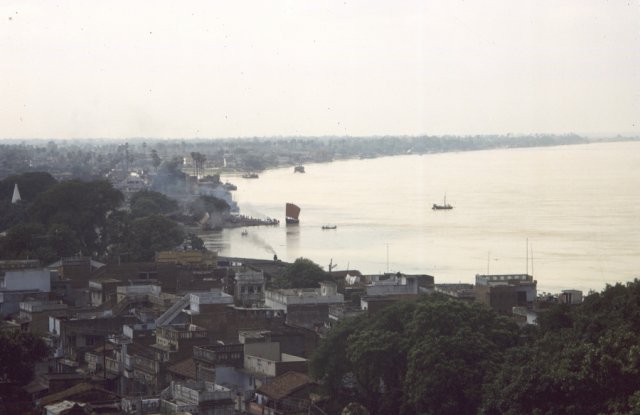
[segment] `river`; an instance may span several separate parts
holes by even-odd
[[[629,281],[640,274],[640,142],[621,142],[551,147],[399,156],[305,165],[306,174],[293,173],[293,167],[266,171],[257,179],[244,179],[238,176],[221,177],[238,185],[234,197],[244,215],[281,219],[279,227],[252,227],[244,237],[240,228],[202,235],[207,246],[225,256],[272,258],[275,252],[281,260],[292,261],[299,257],[309,258],[327,269],[331,259],[338,269],[356,269],[368,274],[384,272],[422,273],[434,275],[436,283],[459,282],[473,283],[475,273],[532,273],[538,282],[538,291],[557,292],[562,289],[601,290],[609,283]],[[294,202],[302,208],[299,226],[284,226],[284,202]],[[442,203],[444,195],[455,208],[447,211],[431,210],[432,203]],[[336,230],[323,230],[322,225],[337,225]]]

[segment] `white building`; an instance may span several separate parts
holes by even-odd
[[[49,271],[42,269],[24,269],[20,270],[11,270],[5,271],[4,276],[0,278],[0,314],[6,315],[19,312],[19,303],[28,299],[37,300],[47,300],[48,295],[51,291],[51,281]]]
[[[366,296],[372,297],[377,296],[397,295],[418,294],[419,292],[418,283],[416,277],[403,276],[399,277],[394,276],[386,280],[377,280],[366,286]]]
[[[344,298],[343,294],[337,293],[337,287],[335,283],[331,282],[320,282],[321,288],[291,289],[265,290],[265,305],[270,308],[287,312],[289,306],[296,305],[312,305],[329,304],[344,303]]]

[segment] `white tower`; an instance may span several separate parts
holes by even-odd
[[[14,189],[12,199],[12,204],[14,204],[21,200],[21,198],[17,183],[16,183],[14,187]]]

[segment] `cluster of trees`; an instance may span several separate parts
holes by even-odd
[[[271,287],[280,289],[299,288],[318,288],[321,281],[330,280],[331,276],[318,265],[309,259],[301,257],[295,260],[294,263],[288,265],[282,274],[275,277],[271,282]]]
[[[206,156],[203,154],[199,152],[191,152],[191,157],[193,161],[194,170],[194,174],[197,178],[204,174],[205,169],[204,168],[204,164],[206,160]]]
[[[53,141],[45,142],[39,140],[28,143],[22,142],[18,144],[0,144],[0,178],[13,174],[40,171],[69,174],[76,178],[93,179],[101,177],[120,163],[130,163],[137,158],[143,158],[143,155],[128,152],[128,146],[118,143],[107,143],[90,140],[83,142],[79,140],[66,140],[57,142]]]
[[[154,191],[145,190],[134,193],[129,202],[131,214],[133,218],[138,218],[150,215],[159,215],[171,213],[179,209],[179,206],[176,200],[172,199],[161,193]]]
[[[18,385],[24,385],[33,379],[34,365],[49,356],[49,349],[42,339],[34,334],[17,331],[0,331],[0,382],[9,382]]]
[[[33,378],[36,364],[44,361],[50,355],[50,350],[42,339],[34,334],[17,331],[0,331],[0,412],[9,414],[26,413],[26,409],[32,406],[31,398],[23,389]]]
[[[501,362],[503,350],[515,346],[518,341],[518,328],[514,323],[479,304],[453,301],[441,296],[433,296],[414,303],[399,303],[387,308],[373,317],[363,316],[346,321],[332,329],[316,351],[311,368],[312,374],[322,381],[332,398],[329,413],[336,413],[350,402],[360,403],[373,414],[475,414],[482,401],[482,388]]]
[[[538,329],[533,332],[530,341],[505,353],[505,360],[500,370],[486,389],[485,404],[485,413],[516,414],[529,413],[552,414],[639,414],[640,408],[640,281],[636,280],[625,285],[608,286],[602,293],[590,294],[580,306],[558,306],[541,316]]]
[[[179,208],[176,202],[159,193],[150,191],[139,192],[132,197],[130,213],[123,209],[124,195],[105,180],[87,181],[72,180],[57,182],[47,173],[27,173],[8,178],[0,182],[0,190],[9,197],[8,201],[3,197],[5,208],[0,215],[1,231],[6,230],[6,235],[0,238],[0,251],[5,259],[18,259],[33,258],[48,262],[67,256],[84,255],[109,260],[140,261],[152,260],[155,250],[170,249],[182,243],[186,237],[177,223],[163,215]],[[9,202],[14,183],[18,183],[23,197],[22,202],[13,205]]]
[[[193,162],[194,175],[202,175],[205,170],[205,161],[209,166],[223,167],[226,161],[236,169],[257,171],[276,166],[284,159],[291,163],[323,162],[339,159],[453,151],[463,151],[495,148],[526,147],[587,143],[587,139],[573,134],[559,135],[498,136],[494,135],[462,136],[418,136],[322,137],[259,138],[204,140],[132,140],[124,145],[121,141],[73,140],[8,144],[0,145],[0,178],[12,174],[33,171],[47,171],[84,179],[97,179],[114,170],[125,171],[128,167],[146,171],[154,171],[164,176],[162,186],[169,186],[176,163],[182,168],[184,158],[190,155]],[[621,136],[612,139],[623,140]]]
[[[332,329],[321,343],[311,362],[311,373],[320,379],[330,398],[327,404],[327,413],[339,413],[340,409],[354,402],[364,406],[372,414],[608,414],[627,415],[640,414],[640,281],[624,285],[609,286],[601,293],[588,296],[583,304],[573,306],[559,305],[542,314],[538,325],[519,328],[512,322],[477,303],[466,303],[436,295],[411,303],[398,303],[370,317],[364,316],[345,321]]]

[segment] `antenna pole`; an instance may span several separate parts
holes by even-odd
[[[528,270],[529,260],[528,258],[529,250],[528,237],[526,240],[526,273],[528,276]]]
[[[531,266],[532,274],[531,274],[533,277],[534,271],[533,254],[533,244],[531,244]]]
[[[386,244],[387,258],[386,257],[387,267],[387,272],[389,272],[389,244]]]
[[[490,273],[490,251],[488,251],[487,260],[487,275],[491,274]]]

